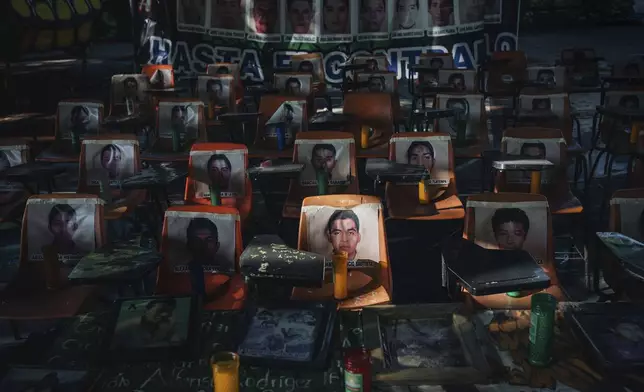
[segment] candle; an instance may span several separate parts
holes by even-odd
[[[213,184],[211,185],[210,186],[210,195],[211,205],[214,206],[220,206],[221,204],[221,195],[218,184]]]
[[[531,172],[530,193],[534,194],[538,194],[540,193],[541,181],[541,172],[539,171],[533,171]]]
[[[276,126],[276,133],[278,149],[280,151],[284,150],[285,146],[285,128],[283,124]]]
[[[531,314],[529,336],[529,351],[528,360],[533,366],[544,367],[548,366],[552,360],[551,353],[553,340],[555,319],[555,312],[557,305],[557,301],[554,296],[547,293],[538,293],[532,295],[531,304]]]
[[[46,284],[47,289],[52,290],[58,289],[61,285],[60,272],[60,263],[58,259],[58,251],[53,245],[47,245],[42,247],[45,274],[45,278]]]
[[[329,173],[324,170],[317,170],[316,173],[318,195],[324,195],[328,194],[328,174]]]
[[[419,182],[418,191],[419,203],[422,204],[429,204],[429,199],[428,190],[425,181],[425,179],[421,179]]]
[[[214,391],[217,392],[239,392],[239,357],[237,354],[230,352],[220,352],[213,355],[211,359],[211,363]]]
[[[215,103],[212,99],[208,107],[208,117],[210,120],[214,120],[215,118]]]
[[[173,152],[178,152],[180,148],[180,133],[177,129],[173,129],[172,132],[172,144]]]
[[[639,129],[641,124],[639,123],[633,123],[631,127],[630,139],[630,143],[634,145],[636,145],[639,137]]]
[[[364,149],[368,148],[368,143],[370,131],[370,127],[363,125],[361,128],[361,148]]]
[[[334,277],[333,281],[334,285],[334,298],[337,300],[342,300],[348,298],[348,286],[347,282],[348,278],[348,253],[341,251],[334,251],[333,256],[333,269]]]

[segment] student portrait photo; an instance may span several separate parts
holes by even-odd
[[[384,33],[388,32],[388,17],[387,0],[359,0],[359,33]]]
[[[279,33],[280,19],[279,6],[279,2],[275,0],[247,0],[250,12],[249,13],[249,21],[248,26],[251,32],[259,34],[274,34]]]
[[[532,101],[532,110],[542,112],[546,111],[548,112],[552,110],[551,104],[551,100],[548,98],[534,98]]]
[[[291,65],[294,72],[300,73],[311,74],[312,76],[312,82],[319,82],[324,81],[324,77],[323,60],[321,54],[317,53],[318,54],[310,54],[294,56],[291,59]]]
[[[291,143],[297,133],[303,130],[305,121],[304,112],[305,102],[291,100],[283,102],[280,106],[271,116],[265,124],[266,137],[273,138],[277,137],[277,127],[284,127],[287,144]]]
[[[95,217],[96,205],[72,203],[76,200],[51,200],[59,203],[44,203],[40,200],[31,199],[28,203],[27,217],[29,241],[28,241],[30,260],[42,260],[42,246],[52,245],[57,250],[61,261],[77,261],[84,255],[95,249]]]
[[[380,210],[372,205],[366,204],[347,209],[343,209],[326,206],[311,206],[303,207],[302,211],[306,216],[309,251],[321,254],[331,258],[334,252],[347,252],[349,260],[363,260],[380,261],[378,233],[378,218]]]
[[[315,4],[313,0],[286,0],[286,34],[315,34],[316,12]]]
[[[161,298],[154,299],[135,299],[122,301],[111,345],[111,349],[126,349],[181,346],[188,338],[190,307],[190,298],[186,297],[176,298]]]
[[[485,2],[487,0],[460,0],[459,4],[460,10],[460,19],[459,21],[461,25],[475,23],[484,22]]]
[[[421,18],[420,5],[421,0],[394,0],[394,25],[393,30],[407,30],[424,29],[423,23],[423,19]]]
[[[430,175],[429,180],[429,184],[434,185],[444,185],[449,184],[449,148],[450,136],[444,136],[420,137],[414,138],[393,136],[391,142],[394,144],[395,150],[396,163],[401,163],[425,167]]]
[[[554,87],[556,84],[555,75],[554,70],[548,69],[542,69],[538,71],[537,76],[537,82],[542,83],[547,86],[550,87]]]
[[[465,77],[463,73],[452,73],[448,78],[448,85],[458,91],[465,91],[466,89]]]
[[[322,13],[322,35],[344,35],[351,34],[351,9],[349,0],[323,0]]]
[[[304,186],[315,186],[317,183],[317,171],[323,171],[327,173],[330,185],[337,185],[349,183],[350,167],[349,151],[350,147],[349,141],[340,140],[331,142],[327,142],[320,140],[300,140],[297,140],[297,150],[298,162],[306,165],[300,176],[300,184]]]
[[[429,21],[429,27],[443,27],[450,26],[454,25],[454,0],[427,0],[428,5]]]
[[[395,83],[394,79],[395,75],[392,73],[383,72],[381,73],[358,73],[358,81],[362,87],[361,88],[362,91],[375,92],[373,93],[386,92],[393,93],[395,88]]]
[[[178,24],[205,27],[206,4],[206,0],[177,0],[177,12]]]
[[[189,138],[196,138],[198,134],[199,120],[199,107],[203,105],[201,102],[193,102],[182,104],[179,102],[159,102],[159,137],[164,138],[172,138],[173,132],[177,132],[182,140]]]
[[[385,90],[385,85],[386,85],[384,76],[369,76],[367,82],[367,90],[370,92],[384,92]]]
[[[146,101],[146,97],[145,90],[149,89],[149,81],[145,75],[125,74],[127,75],[114,75],[111,82],[112,88],[112,101],[114,105],[125,105],[128,114],[133,114],[137,111],[139,106]]]
[[[429,64],[432,69],[440,69],[444,68],[445,64],[443,58],[439,57],[433,57],[429,62]]]
[[[85,144],[85,163],[87,170],[87,185],[99,185],[104,173],[109,181],[109,185],[117,185],[122,180],[135,174],[134,159],[134,145],[125,141],[93,141]]]
[[[82,138],[86,135],[93,135],[98,134],[99,122],[99,112],[102,112],[102,105],[93,103],[69,102],[61,102],[58,107],[59,125],[59,130],[63,138],[70,139],[73,132]]]
[[[302,91],[302,84],[298,78],[294,77],[291,77],[286,80],[284,88],[286,94],[291,95],[300,95]]]
[[[194,171],[191,175],[195,180],[195,196],[198,198],[210,198],[210,185],[217,185],[221,197],[240,197],[244,195],[244,191],[246,179],[244,168],[245,165],[243,151],[239,150],[205,151],[196,150],[191,152],[191,165]]]
[[[199,277],[201,272],[206,273],[229,273],[235,270],[235,217],[231,215],[224,215],[207,213],[176,211],[171,211],[166,214],[167,240],[169,245],[168,260],[172,263],[174,272],[195,274]]]
[[[463,98],[449,98],[446,103],[446,109],[455,109],[455,115],[447,119],[449,127],[448,131],[453,135],[457,135],[461,133],[466,133],[469,117],[469,103],[467,99]]]
[[[232,30],[243,31],[245,28],[244,17],[245,11],[243,5],[243,0],[212,0],[211,11],[211,25],[212,27],[224,30]]]
[[[228,76],[217,77],[215,76],[198,76],[198,88],[199,96],[202,102],[207,105],[213,105],[223,108],[230,107],[230,95],[232,78]]]
[[[530,221],[526,213],[522,209],[516,208],[499,208],[494,213],[491,220],[491,224],[495,239],[499,249],[506,250],[522,250],[530,228]]]

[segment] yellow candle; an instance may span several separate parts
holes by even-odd
[[[533,171],[531,172],[530,193],[534,194],[538,194],[540,193],[541,181],[541,172],[539,171]]]
[[[213,120],[214,120],[215,116],[215,106],[214,101],[211,101],[208,107],[208,119]]]
[[[361,148],[365,149],[368,148],[369,131],[369,127],[364,125],[361,128]]]
[[[340,251],[338,252],[334,252],[333,256],[334,290],[334,298],[337,300],[342,300],[348,298],[348,286],[347,282],[348,278],[348,253]]]
[[[428,192],[425,181],[424,179],[419,181],[418,187],[418,191],[419,203],[422,204],[429,204],[429,199]]]
[[[213,355],[211,362],[214,392],[239,392],[239,357],[237,354],[230,352],[220,352]]]
[[[633,123],[631,127],[630,139],[630,143],[634,145],[636,145],[639,137],[639,129],[641,124],[639,123]]]

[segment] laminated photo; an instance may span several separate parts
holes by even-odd
[[[159,117],[158,134],[161,139],[172,139],[173,132],[178,132],[181,140],[191,139],[195,139],[199,136],[200,118],[200,113],[203,107],[203,103],[192,101],[187,102],[169,101],[161,101],[158,107],[158,119]]]
[[[229,108],[233,106],[231,97],[231,93],[234,89],[234,81],[233,76],[223,75],[221,76],[198,76],[197,83],[197,90],[199,99],[207,106],[214,105],[220,108]]]
[[[397,93],[396,84],[396,75],[391,72],[374,72],[368,73],[362,72],[358,74],[357,82],[365,84],[358,90],[361,91],[379,93],[383,92],[390,93]]]
[[[277,130],[282,126],[284,130],[286,144],[292,144],[296,134],[301,131],[305,130],[305,118],[303,109],[306,103],[305,101],[286,101],[282,103],[265,124],[265,136],[269,138],[277,138]]]
[[[440,132],[450,133],[454,139],[459,133],[464,131],[465,138],[469,140],[476,140],[481,133],[481,127],[486,126],[481,120],[481,109],[482,95],[441,95],[438,96],[439,106],[440,109],[456,109],[456,116],[449,118],[443,118],[439,119],[439,128]]]
[[[58,105],[58,137],[62,139],[71,139],[73,132],[77,133],[81,139],[88,135],[93,137],[99,133],[99,128],[103,113],[103,104],[94,102],[66,101],[61,101]]]
[[[451,140],[450,136],[410,137],[398,137],[394,135],[391,140],[394,146],[395,152],[395,162],[399,163],[423,166],[429,170],[429,179],[426,184],[433,185],[441,185],[445,186],[449,184],[450,180],[449,151]]]
[[[135,145],[138,142],[131,140],[90,140],[84,142],[85,154],[85,166],[88,186],[99,186],[102,179],[109,179],[109,186],[118,186],[123,179],[133,176],[136,170],[135,163]]]
[[[27,152],[30,148],[26,145],[0,145],[0,173],[12,167],[27,163]],[[23,193],[24,187],[21,183],[8,181],[4,180],[0,180],[0,204],[7,203],[13,200],[16,195]]]
[[[357,13],[357,8],[354,1],[348,0],[322,0],[321,17],[321,34],[319,39],[320,43],[332,43],[353,42],[353,32],[357,30],[355,25],[353,16]]]
[[[207,10],[206,4],[206,0],[176,0],[177,30],[182,31],[196,33],[204,33],[205,31]]]
[[[458,8],[459,12],[456,14],[459,16],[457,21],[459,34],[463,34],[483,30],[484,28],[484,24],[485,0],[455,0],[455,3],[458,4]]]
[[[286,0],[282,2],[284,18],[282,18],[284,35],[285,41],[296,43],[316,43],[319,34],[320,16],[320,6],[318,0]]]
[[[204,151],[196,150],[190,152],[191,166],[191,170],[190,177],[194,179],[195,193],[195,198],[210,198],[210,184],[217,184],[221,197],[243,197],[245,194],[246,174],[245,155],[245,150],[224,150]]]
[[[291,57],[291,65],[293,72],[311,74],[313,75],[313,82],[317,83],[325,81],[325,75],[322,55],[319,53],[309,53],[307,54],[299,54]]]
[[[127,114],[130,115],[139,112],[140,106],[147,104],[148,97],[145,91],[150,88],[149,80],[146,75],[140,74],[122,74],[113,76],[111,81],[112,103],[115,107],[125,108]]]
[[[566,75],[565,67],[535,66],[527,67],[528,75],[528,80],[544,84],[550,89],[563,89]]]
[[[328,173],[329,185],[333,186],[338,185],[345,185],[350,183],[351,175],[351,146],[354,142],[352,139],[314,140],[300,139],[296,140],[297,157],[298,163],[306,164],[300,176],[300,186],[317,186],[317,171],[321,170]]]
[[[472,70],[462,70],[442,69],[438,71],[438,82],[440,86],[450,86],[457,92],[473,92],[477,90],[476,81],[476,71]]]
[[[306,97],[312,94],[313,73],[276,73],[274,76],[274,87],[280,90],[281,94],[292,96]]]
[[[558,117],[563,118],[565,113],[565,101],[567,94],[530,95],[529,95],[522,94],[519,98],[519,103],[521,111],[534,112],[541,112],[552,113]]]

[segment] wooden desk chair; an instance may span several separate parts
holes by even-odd
[[[0,223],[9,221],[18,220],[24,208],[26,201],[29,196],[28,190],[21,184],[4,180],[0,180]],[[11,167],[20,165],[29,162],[29,147],[23,140],[17,139],[0,139],[0,172],[8,169]]]
[[[527,66],[527,81],[531,82],[546,83],[547,85],[540,87],[527,87],[522,89],[521,94],[546,94],[567,92],[569,89],[569,84],[566,75],[566,69],[562,66],[536,66]]]
[[[141,164],[139,144],[135,135],[121,134],[107,134],[83,140],[79,164],[79,171],[78,192],[102,196],[100,188],[101,178],[108,182],[109,191],[114,200],[104,207],[104,219],[109,220],[115,220],[134,213],[137,207],[146,201],[147,193],[145,189],[135,190],[124,192],[118,189],[121,180],[140,172]]]
[[[520,95],[518,101],[519,113],[543,113],[554,116],[550,117],[545,116],[541,118],[537,116],[524,120],[518,118],[515,125],[517,127],[535,127],[559,129],[565,140],[568,145],[581,144],[581,135],[579,132],[576,140],[573,140],[573,120],[571,116],[571,107],[569,97],[567,93],[558,93],[556,94],[535,94],[531,95],[525,94]]]
[[[398,90],[398,79],[397,81],[396,73],[388,71],[381,71],[377,72],[362,72],[357,75],[356,84],[357,88],[352,91],[366,93],[387,93],[392,95],[391,101],[393,114],[396,123],[400,123],[404,122],[402,112],[400,106],[400,98]]]
[[[252,207],[252,184],[246,173],[248,166],[248,149],[244,144],[223,143],[198,143],[193,145],[190,153],[189,168],[189,175],[186,180],[185,195],[185,202],[204,205],[211,205],[209,185],[209,169],[219,163],[223,163],[227,166],[219,173],[222,177],[228,175],[229,188],[221,193],[221,204],[238,210],[241,217],[241,222],[245,221],[249,215]],[[198,180],[203,178],[204,182]]]
[[[304,199],[300,218],[298,242],[298,249],[326,255],[332,260],[333,243],[341,236],[351,236],[348,247],[356,250],[353,259],[374,261],[381,267],[371,271],[349,268],[348,285],[348,298],[339,302],[340,309],[359,309],[366,306],[390,303],[392,296],[392,278],[387,249],[387,243],[382,206],[377,196],[347,195],[310,196]],[[333,271],[329,268],[326,273],[324,286],[318,289],[294,288],[292,298],[298,300],[321,300],[333,298]],[[356,234],[351,234],[350,228],[344,233],[340,230],[334,231],[333,222],[328,221],[333,218],[335,222],[342,220],[352,221],[353,229],[357,229],[358,243],[353,245]],[[327,230],[330,222],[332,231]],[[343,242],[341,246],[347,246]]]
[[[512,128],[505,131],[502,139],[501,150],[503,154],[522,156],[531,156],[537,159],[546,159],[555,165],[555,169],[544,171],[540,176],[540,183],[537,187],[538,193],[548,197],[551,214],[580,214],[584,211],[582,204],[571,192],[567,174],[567,150],[566,143],[558,129],[538,128]],[[518,171],[500,173],[496,177],[495,192],[508,192],[529,193],[531,189],[531,174]]]
[[[314,79],[312,73],[294,72],[284,72],[280,73],[275,73],[273,80],[273,87],[278,90],[280,95],[286,96],[290,96],[295,99],[306,99],[307,103],[307,116],[312,117],[315,113],[315,92]]]
[[[343,113],[352,116],[354,121],[349,128],[355,139],[361,141],[360,148],[364,147],[362,141],[362,127],[372,128],[373,132],[368,135],[366,148],[370,148],[386,144],[396,130],[397,123],[395,116],[395,110],[394,95],[387,93],[371,93],[355,92],[344,95]]]
[[[465,227],[463,237],[487,248],[497,249],[502,245],[511,248],[521,248],[529,252],[541,265],[551,280],[551,286],[545,291],[556,297],[559,301],[565,300],[564,295],[559,285],[554,262],[554,246],[550,211],[546,197],[541,195],[517,193],[487,193],[468,197],[466,205]],[[463,291],[467,302],[484,308],[501,309],[530,309],[531,303],[531,294],[518,298],[513,298],[504,294],[499,294],[474,297]],[[526,235],[503,235],[503,225],[509,223],[520,227],[520,231],[524,231]],[[500,235],[495,238],[493,223],[497,225],[497,231]]]
[[[562,50],[559,64],[565,67],[568,81],[570,85],[578,86],[581,85],[595,86],[599,84],[599,71],[598,60],[602,60],[596,56],[596,51],[592,48],[569,48]]]
[[[265,95],[261,98],[259,110],[260,114],[258,121],[258,127],[251,155],[253,157],[257,156],[265,159],[290,157],[292,154],[292,147],[295,139],[299,132],[306,131],[308,127],[308,111],[306,99],[292,97],[280,95]],[[278,139],[275,130],[271,125],[277,123],[284,123],[291,117],[291,125],[287,127],[285,135],[285,148],[280,152],[278,148]]]
[[[465,111],[463,115],[450,118],[445,118],[439,119],[436,123],[435,129],[439,132],[451,134],[453,145],[456,150],[455,154],[457,158],[465,157],[476,158],[481,157],[486,145],[489,143],[488,136],[487,118],[485,110],[483,95],[477,94],[438,94],[436,98],[436,107],[440,109],[452,108],[461,109]]]
[[[85,136],[95,136],[99,134],[104,112],[103,103],[99,101],[80,99],[70,99],[61,101],[59,103],[56,117],[55,140],[53,144],[39,155],[36,160],[42,162],[71,163],[78,161],[78,152],[75,152],[72,143],[72,127],[78,126],[81,141]]]
[[[110,87],[110,101],[109,116],[118,116],[129,115],[137,113],[145,113],[149,111],[149,95],[144,91],[150,89],[150,80],[146,75],[140,74],[120,74],[112,76]]]
[[[207,65],[206,71],[206,75],[211,76],[219,76],[228,75],[232,76],[235,81],[234,85],[235,87],[235,106],[239,107],[243,105],[244,97],[244,86],[243,82],[241,78],[241,68],[239,63],[225,63],[216,63]]]
[[[232,75],[220,75],[216,76],[206,75],[199,75],[196,80],[195,98],[203,102],[207,110],[206,117],[208,121],[216,120],[217,116],[224,113],[237,113],[238,105],[236,81]]]
[[[168,98],[159,102],[157,113],[157,120],[156,127],[157,139],[152,144],[152,149],[156,152],[173,152],[172,125],[171,121],[173,113],[180,109],[185,119],[185,128],[186,132],[181,134],[182,140],[185,144],[180,150],[183,151],[189,151],[193,143],[199,141],[205,141],[207,137],[206,132],[206,123],[203,102],[198,99],[190,98]],[[155,160],[152,158],[145,158],[149,160]],[[166,160],[161,158],[158,160]]]
[[[492,52],[489,64],[482,69],[480,78],[481,90],[486,96],[498,97],[502,96],[513,97],[517,94],[516,86],[524,81],[526,77],[527,63],[527,57],[523,51],[505,51],[501,52]]]
[[[53,194],[32,196],[28,199],[22,222],[20,262],[17,276],[7,289],[0,294],[0,319],[19,320],[50,319],[73,317],[93,290],[91,286],[71,286],[66,283],[66,277],[75,263],[83,256],[107,244],[107,235],[104,224],[103,201],[95,195],[83,194]],[[47,272],[48,268],[43,260],[43,246],[54,245],[61,263],[60,279],[61,288],[47,290]]]
[[[155,294],[166,295],[182,295],[198,292],[198,288],[202,283],[206,298],[204,308],[210,310],[230,310],[242,308],[248,291],[243,278],[239,273],[239,260],[243,247],[239,213],[236,209],[229,207],[200,205],[172,207],[166,211],[163,227],[161,246],[163,257],[158,269]],[[203,283],[200,278],[193,279],[190,270],[190,263],[193,257],[202,257],[216,263],[212,265],[200,263],[203,269]],[[210,246],[216,249],[215,257],[208,255],[198,255],[198,249],[204,249]],[[210,240],[213,244],[203,244]],[[204,240],[204,235],[209,236]]]
[[[419,213],[424,206],[419,201],[419,184],[400,184],[386,183],[385,195],[388,214],[391,219],[424,220],[432,221],[439,220],[464,219],[464,207],[458,196],[454,171],[454,154],[452,149],[450,135],[445,133],[422,133],[406,132],[392,136],[389,146],[389,159],[394,162],[408,164],[422,164],[426,161],[422,158],[427,154],[430,154],[432,163],[427,163],[432,166],[430,177],[431,183],[427,188],[430,203],[437,210],[437,214],[431,215]]]
[[[298,180],[290,180],[289,190],[282,214],[286,218],[296,219],[300,217],[302,203],[305,198],[318,195],[316,172],[313,165],[327,165],[332,161],[334,165],[329,179],[328,194],[359,194],[357,171],[355,140],[351,134],[345,132],[327,131],[309,131],[298,135],[295,142],[293,157],[293,163],[302,163],[306,165]]]
[[[307,73],[311,74],[313,78],[312,85],[312,91],[314,98],[320,98],[324,99],[328,110],[331,110],[333,105],[330,97],[327,93],[327,88],[325,75],[323,58],[321,53],[304,53],[291,56],[291,67],[294,72]],[[313,109],[316,105],[312,105]]]

